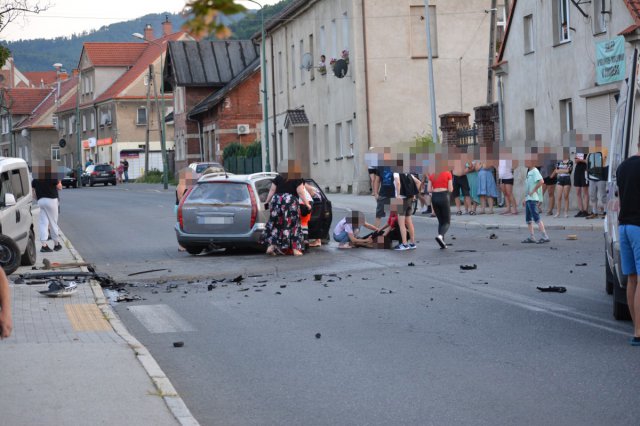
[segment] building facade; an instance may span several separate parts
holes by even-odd
[[[269,151],[271,164],[277,165],[288,159],[297,159],[304,173],[331,191],[361,193],[370,190],[364,155],[372,147],[394,147],[431,132],[425,14],[424,2],[419,0],[378,1],[374,0],[296,0],[273,20],[267,23],[266,55],[269,101]],[[474,107],[485,103],[487,97],[489,57],[490,0],[431,0],[430,19],[437,114],[455,111],[472,112]],[[343,73],[336,73],[335,64],[345,69]]]

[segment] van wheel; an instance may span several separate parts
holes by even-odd
[[[613,288],[613,315],[616,320],[623,321],[627,321],[631,319],[630,313],[628,307],[626,303],[619,301],[622,300],[626,301],[626,294],[625,290],[620,287],[617,283],[614,283]]]
[[[605,288],[608,295],[612,295],[613,293],[614,279],[613,274],[610,267],[607,255],[605,254],[605,276],[606,284]]]
[[[33,230],[30,230],[29,237],[26,249],[21,258],[21,266],[30,266],[36,264],[36,248],[35,235]]]
[[[4,270],[7,275],[12,274],[20,265],[20,252],[18,247],[15,241],[9,237],[4,235],[0,235],[0,265]]]

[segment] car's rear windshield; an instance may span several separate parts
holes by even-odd
[[[111,169],[112,169],[110,165],[96,165],[94,169],[96,171],[111,171]]]
[[[193,190],[188,197],[188,201],[194,203],[236,204],[251,204],[250,195],[246,184],[242,183],[224,182],[200,182]]]

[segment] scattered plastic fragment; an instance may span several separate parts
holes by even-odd
[[[496,239],[499,237],[494,233],[492,233],[489,237],[489,239]]]
[[[546,287],[536,287],[539,291],[544,292],[554,292],[563,293],[567,291],[567,289],[565,287],[561,286],[550,286]]]
[[[321,337],[321,333],[316,333],[315,336],[316,339],[320,339]]]
[[[471,265],[460,265],[460,269],[463,270],[473,270],[477,269],[477,265],[475,264]]]
[[[182,347],[184,346],[184,342],[182,341],[175,341],[177,342],[173,342],[173,346],[177,348]]]

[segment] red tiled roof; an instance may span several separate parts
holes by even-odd
[[[57,80],[57,71],[38,71],[34,72],[22,72],[28,78],[32,85],[39,87],[42,82],[45,86],[53,83]]]
[[[170,41],[177,41],[188,34],[181,31],[163,37],[156,40],[152,43],[147,42],[141,44],[146,48],[130,69],[117,80],[101,95],[94,101],[96,103],[103,102],[109,99],[120,97],[121,93],[143,74],[148,71],[148,66],[159,58],[161,53],[166,53],[167,43]]]
[[[130,66],[134,64],[146,48],[147,43],[133,42],[119,42],[115,43],[103,42],[85,42],[83,45],[83,51],[94,66]]]
[[[44,115],[48,114],[55,105],[57,87],[54,86],[51,91],[48,97],[32,111],[31,116],[19,124],[16,129],[26,128],[29,127],[33,128],[42,126],[34,126]],[[61,99],[76,88],[78,78],[75,76],[60,83],[60,93],[58,97]],[[70,99],[75,99],[72,95]]]
[[[43,89],[39,88],[14,88],[4,91],[4,105],[10,110],[13,115],[28,115],[45,99],[52,89],[50,88]]]

